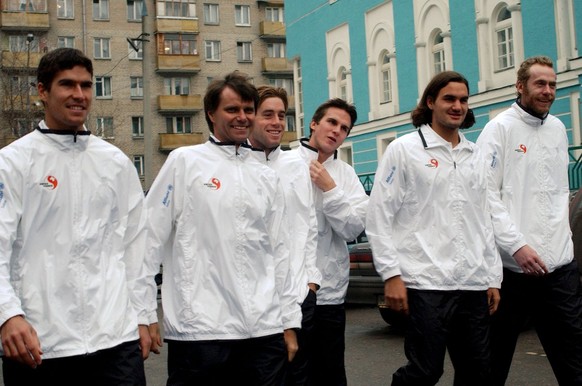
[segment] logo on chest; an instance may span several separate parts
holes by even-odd
[[[207,182],[203,185],[212,190],[219,190],[221,186],[221,183],[219,179],[214,177]]]
[[[58,184],[58,180],[53,176],[47,176],[45,182],[40,182],[39,185],[44,188],[51,190],[53,190],[57,188]]]
[[[434,159],[435,158],[429,160],[429,163],[425,164],[426,167],[432,168],[436,168],[440,165],[439,164],[438,160]]]

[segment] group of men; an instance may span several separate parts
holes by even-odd
[[[343,301],[347,288],[349,265],[346,241],[354,240],[364,229],[368,198],[353,169],[335,156],[357,119],[355,107],[337,98],[320,105],[311,124],[311,137],[296,151],[281,151],[280,144],[285,126],[288,101],[284,89],[267,86],[256,88],[244,74],[233,72],[210,83],[204,98],[205,115],[211,134],[206,144],[176,149],[169,155],[145,198],[134,166],[118,148],[90,134],[85,125],[92,101],[93,63],[79,50],[66,48],[53,50],[43,57],[38,68],[38,91],[45,108],[45,118],[35,131],[0,150],[0,332],[2,343],[4,384],[145,385],[144,361],[151,352],[159,353],[162,340],[157,318],[157,289],[153,276],[164,266],[163,294],[164,336],[168,352],[168,385],[268,385],[347,384],[343,359],[345,319]]]
[[[344,363],[345,299],[350,269],[346,242],[354,239],[366,228],[373,249],[375,266],[385,282],[385,298],[390,307],[410,316],[404,349],[409,362],[393,375],[393,385],[433,385],[439,381],[447,348],[455,368],[455,385],[504,385],[519,332],[530,313],[560,385],[582,385],[582,301],[568,223],[567,137],[562,122],[547,113],[555,97],[556,77],[549,59],[537,56],[523,63],[518,73],[516,104],[487,124],[475,146],[458,131],[476,122],[468,106],[469,84],[462,75],[448,70],[433,77],[411,117],[417,130],[392,142],[379,165],[370,201],[353,169],[336,155],[358,117],[354,106],[340,99],[330,99],[317,108],[310,123],[310,135],[295,150],[283,151],[280,146],[289,102],[283,89],[267,86],[255,87],[242,73],[234,72],[210,83],[204,98],[204,112],[211,134],[205,144],[176,149],[168,157],[145,198],[133,164],[118,148],[90,134],[85,125],[92,98],[92,62],[77,49],[57,49],[43,56],[38,69],[38,89],[46,114],[35,131],[0,150],[0,331],[5,385],[36,384],[145,385],[144,361],[151,352],[159,353],[162,340],[158,323],[155,275],[163,264],[162,302],[168,358],[168,385],[347,385]]]

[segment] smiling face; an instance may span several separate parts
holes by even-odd
[[[320,159],[324,160],[330,157],[342,145],[352,126],[351,117],[347,111],[334,107],[329,107],[319,122],[311,121],[310,126],[312,132],[309,141],[310,145],[318,150]]]
[[[529,70],[529,77],[526,82],[519,82],[515,85],[520,96],[521,104],[526,108],[532,111],[539,116],[543,116],[548,113],[555,98],[556,84],[556,75],[552,67],[539,64],[533,64]]]
[[[432,112],[432,117],[431,126],[433,130],[446,139],[452,135],[456,137],[456,132],[461,126],[465,118],[468,111],[468,90],[465,84],[461,82],[450,82],[439,91],[435,100],[430,97],[427,100],[427,105]]]
[[[264,100],[258,107],[253,128],[249,137],[251,144],[255,147],[264,150],[268,154],[270,150],[276,148],[281,142],[286,123],[285,121],[286,111],[283,101],[277,97],[271,97]]]
[[[219,141],[224,142],[232,142],[239,144],[245,142],[248,137],[251,126],[252,127],[255,117],[254,101],[243,101],[238,93],[229,87],[225,87],[220,94],[220,101],[216,111],[208,113],[208,117],[212,121],[214,128],[214,134]]]
[[[50,129],[55,130],[82,130],[91,106],[92,98],[92,77],[85,67],[81,66],[76,66],[71,69],[61,71],[55,76],[49,89],[42,83],[38,84],[39,95],[45,106],[45,122]]]

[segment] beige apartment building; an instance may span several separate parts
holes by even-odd
[[[293,70],[286,58],[284,8],[284,0],[0,0],[0,42],[2,53],[0,68],[0,99],[3,103],[0,115],[0,147],[33,130],[43,114],[35,86],[35,69],[43,54],[58,47],[75,47],[85,52],[94,62],[94,101],[87,125],[92,132],[122,149],[134,162],[147,190],[169,152],[177,147],[205,142],[209,134],[203,111],[203,96],[209,81],[236,69],[250,75],[256,85],[269,84],[284,87],[290,95],[290,108],[284,144],[296,139],[294,112]]]

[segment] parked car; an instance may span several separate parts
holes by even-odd
[[[371,304],[376,305],[383,320],[394,328],[399,329],[404,329],[406,322],[406,317],[402,314],[386,307],[384,300],[384,282],[376,271],[374,266],[371,248],[366,236],[364,232],[356,240],[348,245],[350,260],[350,270],[349,283],[346,298],[346,303],[351,304]]]

